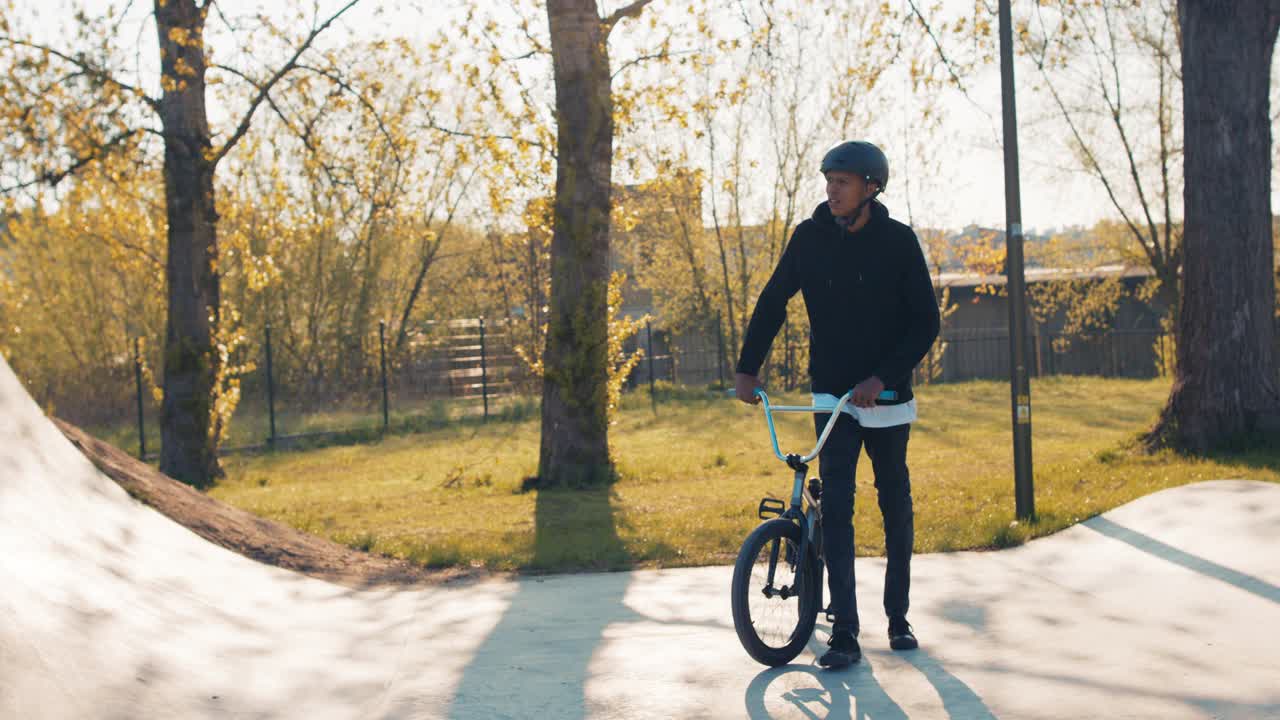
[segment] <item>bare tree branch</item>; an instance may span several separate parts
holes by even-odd
[[[1090,144],[1086,142],[1073,115],[1064,102],[1046,67],[1048,47],[1047,42],[1037,54],[1034,48],[1028,48],[1028,54],[1039,71],[1052,98],[1072,134],[1078,148],[1084,153],[1088,167],[1092,169],[1102,184],[1111,202],[1134,237],[1147,255],[1154,268],[1159,260],[1159,248],[1151,247],[1143,234],[1119,200],[1110,178],[1104,170]]]
[[[117,16],[116,20],[112,26],[111,30],[108,34],[109,37],[115,37],[119,31],[121,26],[127,17],[129,12],[134,4],[134,0],[127,0],[124,6]]]
[[[524,53],[510,57],[502,55],[501,48],[496,40],[486,31],[482,29],[480,33],[499,56],[503,62],[514,62],[543,55],[551,55],[551,50],[535,39],[529,31],[527,22],[522,22],[520,26],[521,30],[532,46],[532,49]]]
[[[1144,243],[1152,246],[1155,256],[1159,261],[1158,267],[1162,265],[1165,258],[1158,242],[1158,234],[1137,163],[1136,155],[1124,123],[1125,112],[1122,100],[1121,72],[1118,63],[1119,52],[1111,15],[1111,6],[1103,2],[1102,7],[1107,33],[1108,44],[1106,49],[1100,46],[1092,32],[1088,33],[1099,67],[1099,84],[1109,111],[1109,117],[1115,127],[1120,138],[1136,193],[1147,224],[1148,234]],[[1114,99],[1108,90],[1106,72],[1100,67],[1104,56],[1109,66],[1114,88]],[[1077,19],[1083,24],[1085,20],[1077,9]]]
[[[441,132],[453,136],[474,139],[496,139],[522,143],[545,150],[548,150],[547,146],[538,141],[524,138],[518,138],[510,135],[502,134],[480,134],[448,128],[435,123],[434,120],[428,120],[422,127]]]
[[[159,107],[158,101],[136,87],[118,80],[106,70],[95,66],[82,56],[74,56],[42,44],[6,36],[0,36],[0,41],[21,47],[25,47],[47,53],[63,60],[81,69],[84,73],[116,87],[138,98],[148,105],[151,109],[158,112]]]
[[[953,82],[968,102],[983,115],[988,119],[990,129],[993,135],[998,139],[997,127],[995,119],[985,107],[974,99],[963,82],[950,57],[943,47],[940,40],[924,15],[917,5],[916,0],[907,0],[913,14],[924,29],[935,47],[939,58],[945,66]]]
[[[696,51],[692,50],[676,51],[663,50],[659,52],[640,55],[625,62],[616,69],[611,75],[611,80],[616,78],[627,69],[651,60],[664,59],[682,56],[695,55]]]
[[[127,250],[137,253],[149,261],[155,268],[165,268],[165,260],[148,249],[123,237],[119,233],[115,233],[108,237],[98,237],[104,242],[112,242]]]
[[[258,93],[251,102],[249,107],[245,112],[233,134],[213,157],[211,165],[216,166],[221,160],[243,137],[248,131],[253,116],[268,94],[283,77],[297,67],[299,59],[311,46],[317,37],[341,16],[361,0],[348,0],[350,1],[318,26],[314,26],[303,43],[299,46],[290,59],[275,72],[272,77],[260,86]]]
[[[634,1],[615,11],[602,20],[603,32],[604,39],[607,39],[616,24],[625,18],[634,18],[639,17],[645,7],[650,4],[654,0],[632,0]]]
[[[386,126],[382,115],[368,98],[352,86],[344,79],[333,72],[303,64],[298,64],[297,69],[310,71],[327,79],[357,99],[362,106],[374,117],[381,133],[391,147],[397,163],[403,163],[403,159],[400,154],[398,144],[394,142],[391,132]]]
[[[319,159],[319,165],[331,185],[338,186],[347,186],[352,184],[337,177],[334,165],[324,159],[312,140],[312,131],[314,123],[318,117],[309,122],[296,123],[294,118],[289,116],[272,95],[268,93],[265,97],[265,101],[268,106],[284,125],[287,130],[300,140],[306,150]],[[236,68],[219,64],[209,65],[218,69],[240,78],[256,88],[261,88],[261,83]]]
[[[519,55],[507,57],[505,56],[501,58],[503,62],[515,62],[546,54],[542,51],[535,49]]]
[[[421,292],[427,274],[433,266],[446,235],[452,227],[455,215],[465,198],[468,187],[479,170],[475,166],[463,181],[458,195],[449,203],[447,197],[448,185],[437,198],[438,202],[448,205],[447,214],[442,227],[432,243],[425,231],[420,248],[420,263],[413,285],[402,312],[394,346],[396,352],[401,351],[407,339],[409,323],[414,307]],[[438,203],[431,208],[424,224],[428,232],[439,207]],[[454,184],[451,177],[449,185]]]
[[[88,165],[106,156],[124,144],[131,138],[142,131],[135,129],[129,129],[121,132],[104,143],[94,147],[87,153],[77,158],[66,167],[59,170],[45,170],[32,179],[9,186],[0,187],[0,195],[45,183],[55,188],[61,181]]]
[[[1158,117],[1160,145],[1161,192],[1164,210],[1164,253],[1166,258],[1173,258],[1172,230],[1173,222],[1171,210],[1171,191],[1169,175],[1171,152],[1169,146],[1169,137],[1172,123],[1169,114],[1169,102],[1166,75],[1167,64],[1163,44],[1164,33],[1168,26],[1170,18],[1169,13],[1164,13],[1165,24],[1161,29],[1161,40],[1158,51],[1160,58],[1158,65]]]

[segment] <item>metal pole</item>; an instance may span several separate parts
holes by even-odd
[[[139,439],[139,460],[145,460],[146,454],[144,416],[144,406],[142,372],[142,362],[140,348],[140,338],[135,338],[135,379],[137,395],[137,415]]]
[[[718,358],[717,366],[719,383],[720,388],[725,388],[724,370],[726,363],[722,326],[722,315],[717,311],[716,320],[716,331]]]
[[[382,397],[383,423],[383,432],[386,433],[389,427],[389,407],[388,398],[387,367],[385,345],[385,329],[386,325],[385,320],[380,320],[379,324],[380,334],[381,381]]]
[[[489,417],[488,389],[487,380],[487,360],[486,347],[485,320],[482,316],[479,320],[480,336],[481,370],[483,409],[483,417],[486,422]]]
[[[653,345],[653,335],[650,321],[646,319],[647,343],[648,367],[650,393],[651,397],[651,404],[656,414],[656,397],[655,393]]]
[[[1005,170],[1007,265],[1006,269],[1009,305],[1011,372],[1011,417],[1013,428],[1016,511],[1018,519],[1029,519],[1035,515],[1032,468],[1030,389],[1027,364],[1027,320],[1021,216],[1011,14],[1010,0],[999,0],[999,27],[1002,89],[1004,163]]]
[[[269,434],[268,443],[269,447],[274,448],[277,439],[275,409],[275,392],[273,374],[271,328],[268,323],[265,327],[265,344],[267,384],[269,419]]]

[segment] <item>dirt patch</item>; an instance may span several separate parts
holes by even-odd
[[[436,584],[479,578],[490,574],[482,570],[458,569],[430,570],[393,558],[358,551],[227,505],[163,474],[149,465],[63,421],[53,419],[58,428],[98,469],[122,487],[130,496],[151,507],[208,541],[254,560],[353,588]]]

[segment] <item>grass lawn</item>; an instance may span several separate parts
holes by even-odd
[[[707,394],[673,393],[652,410],[646,393],[628,396],[610,435],[621,478],[609,488],[521,492],[522,479],[535,473],[539,438],[538,420],[456,423],[422,434],[393,436],[368,444],[225,458],[228,477],[210,492],[214,497],[258,514],[355,547],[398,556],[431,566],[464,565],[544,571],[731,563],[743,538],[758,521],[754,512],[761,496],[789,497],[791,472],[772,455],[761,410]],[[1053,532],[1153,491],[1201,480],[1242,477],[1280,483],[1280,447],[1201,459],[1167,453],[1148,457],[1127,450],[1135,434],[1151,424],[1168,394],[1168,381],[1056,377],[1033,381],[1036,522],[1015,524],[1008,384],[981,381],[918,388],[921,420],[913,426],[908,459],[912,474],[918,552],[1001,547]],[[857,474],[856,541],[859,555],[882,554],[883,534],[869,462],[864,455]],[[814,443],[810,416],[782,415],[779,434],[784,451],[808,451]],[[808,404],[808,394],[795,393],[775,398],[790,404]]]

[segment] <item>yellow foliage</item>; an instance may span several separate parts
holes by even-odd
[[[180,46],[186,46],[191,44],[196,41],[191,32],[187,28],[174,27],[169,29],[168,36],[169,40]]]
[[[610,278],[608,290],[608,379],[607,383],[608,397],[608,413],[611,425],[616,422],[615,418],[624,382],[644,356],[644,348],[637,348],[633,353],[627,353],[624,346],[651,319],[647,314],[638,319],[632,319],[629,315],[619,318],[614,316],[622,302],[622,291],[627,276],[622,272],[614,272]]]
[[[0,350],[38,399],[83,422],[100,421],[105,413],[114,415],[133,394],[133,355],[135,338],[143,338],[144,369],[149,369],[160,356],[155,350],[164,337],[164,215],[154,198],[163,196],[156,170],[116,158],[86,170],[52,209],[40,205],[12,212],[6,223],[0,289]]]
[[[238,350],[249,344],[249,337],[245,334],[241,314],[224,300],[220,323],[216,326],[214,351],[218,356],[218,360],[213,393],[213,420],[208,427],[215,447],[221,446],[227,436],[235,410],[240,400],[240,377],[256,369],[252,361],[238,363],[233,362]]]
[[[612,425],[619,404],[622,388],[626,380],[644,356],[643,347],[629,353],[625,350],[625,346],[651,318],[647,314],[637,319],[626,316],[617,318],[616,314],[622,303],[622,289],[626,282],[626,274],[622,272],[613,272],[610,278],[607,296],[608,311],[607,370],[607,403],[608,415]],[[543,346],[517,345],[515,351],[534,377],[543,378],[545,371],[542,354]],[[546,338],[546,322],[542,326],[541,338]]]

